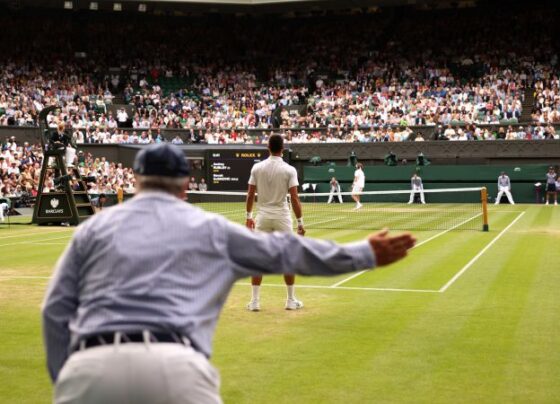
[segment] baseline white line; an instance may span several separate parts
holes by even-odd
[[[62,233],[70,231],[67,229],[63,229],[65,230],[52,231],[44,232],[38,231],[27,233],[14,234],[14,235],[0,237],[0,240],[11,238],[14,238],[26,236],[43,235],[57,233]]]
[[[456,225],[452,226],[452,227],[441,232],[415,245],[412,249],[417,248],[445,234],[454,229],[459,227],[464,224],[482,215],[482,212],[475,215]],[[332,288],[336,288],[345,283],[369,271],[367,270],[363,270],[344,279],[330,286]]]
[[[318,289],[331,290],[335,289],[340,290],[352,290],[375,291],[400,292],[407,292],[430,293],[438,293],[438,290],[412,289],[388,288],[381,288],[359,287],[341,287],[333,288],[330,286],[304,285],[297,284],[297,288],[302,289]],[[274,287],[285,287],[285,285],[277,284],[261,284],[261,286]],[[251,286],[251,283],[237,282],[236,285],[245,286]]]
[[[526,212],[522,212],[505,228],[493,239],[474,257],[457,273],[443,286],[439,290],[440,294],[444,292],[458,279],[483,255],[488,249],[508,231]]]
[[[29,241],[20,241],[22,242],[17,242],[5,244],[0,244],[0,247],[16,245],[27,244],[31,242]],[[62,239],[69,238],[73,236],[74,235],[70,234],[68,235],[60,237],[50,238],[49,238],[44,241],[48,242],[49,241]]]

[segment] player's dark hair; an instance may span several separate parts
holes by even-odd
[[[280,153],[283,149],[284,143],[283,138],[281,135],[277,134],[272,134],[274,135],[271,135],[268,141],[268,147],[271,153]]]

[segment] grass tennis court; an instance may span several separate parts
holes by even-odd
[[[281,277],[265,277],[261,300],[262,312],[255,313],[244,310],[251,294],[246,280],[233,289],[220,321],[215,341],[213,362],[221,372],[223,398],[230,403],[257,403],[476,402],[522,402],[545,403],[558,402],[560,391],[560,334],[558,330],[560,322],[560,209],[553,206],[503,205],[490,208],[490,231],[441,229],[415,232],[419,242],[407,259],[391,267],[376,271],[329,278],[298,278],[298,297],[306,304],[302,311],[290,312],[283,310],[285,294]],[[51,388],[45,368],[40,330],[39,306],[54,264],[72,233],[70,228],[0,225],[0,403],[46,403],[50,401]],[[350,225],[346,228],[309,230],[307,236],[344,241],[359,239],[370,233]]]

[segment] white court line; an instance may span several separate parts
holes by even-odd
[[[241,216],[245,217],[246,215],[246,211],[243,209],[236,209],[238,210],[234,210],[222,211],[223,212],[217,211],[205,211],[212,213],[224,216],[234,214],[238,214]]]
[[[336,218],[335,219],[323,220],[324,221],[314,222],[310,221],[310,223],[305,226],[310,228],[319,224],[327,223],[330,222],[335,221],[340,219]]]
[[[5,244],[0,244],[0,247],[16,245],[27,244],[31,242],[29,241],[20,241],[22,242],[17,242]],[[48,242],[49,241],[62,239],[69,238],[73,236],[74,235],[70,234],[68,235],[60,237],[50,238],[49,238],[44,241]]]
[[[6,280],[23,279],[44,279],[46,280],[51,279],[51,276],[28,276],[20,275],[22,276],[16,275],[17,276],[12,276],[6,275],[8,276],[0,276],[0,281]]]
[[[335,288],[338,290],[353,290],[376,291],[399,292],[407,292],[430,293],[438,293],[438,290],[412,289],[388,288],[357,287],[345,287],[343,286]],[[333,290],[333,288],[330,286],[304,285],[297,284],[297,289],[318,289]],[[261,286],[274,287],[285,287],[285,285],[277,284],[261,284]],[[236,285],[247,286],[251,286],[251,283],[238,282]]]
[[[451,280],[447,282],[444,286],[439,289],[439,292],[442,293],[444,292],[458,279],[483,255],[489,248],[509,230],[526,212],[522,212],[505,228],[492,240],[474,257],[456,274],[455,274]]]
[[[46,232],[36,231],[28,233],[21,233],[8,236],[0,237],[0,240],[11,238],[15,238],[24,236],[43,235],[57,233],[61,233],[69,231],[68,229],[63,229],[65,230],[51,231]]]
[[[69,243],[65,242],[51,242],[53,243],[45,242],[23,242],[20,244],[24,244],[24,245],[28,244],[33,245],[66,245]]]
[[[419,243],[412,247],[412,249],[419,247],[439,237],[460,226],[482,215],[482,213],[479,213],[469,218],[462,222],[431,237]],[[364,270],[356,273],[330,286],[332,288],[336,288],[345,283],[367,272],[370,272],[370,270]]]

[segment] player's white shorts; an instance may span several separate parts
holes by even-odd
[[[273,218],[263,218],[257,215],[256,219],[255,228],[256,230],[266,232],[272,232],[276,231],[285,232],[293,232],[292,220],[291,216],[287,217]]]
[[[355,185],[354,187],[353,185],[352,192],[354,194],[361,194],[361,193],[363,189],[364,188],[357,185]]]

